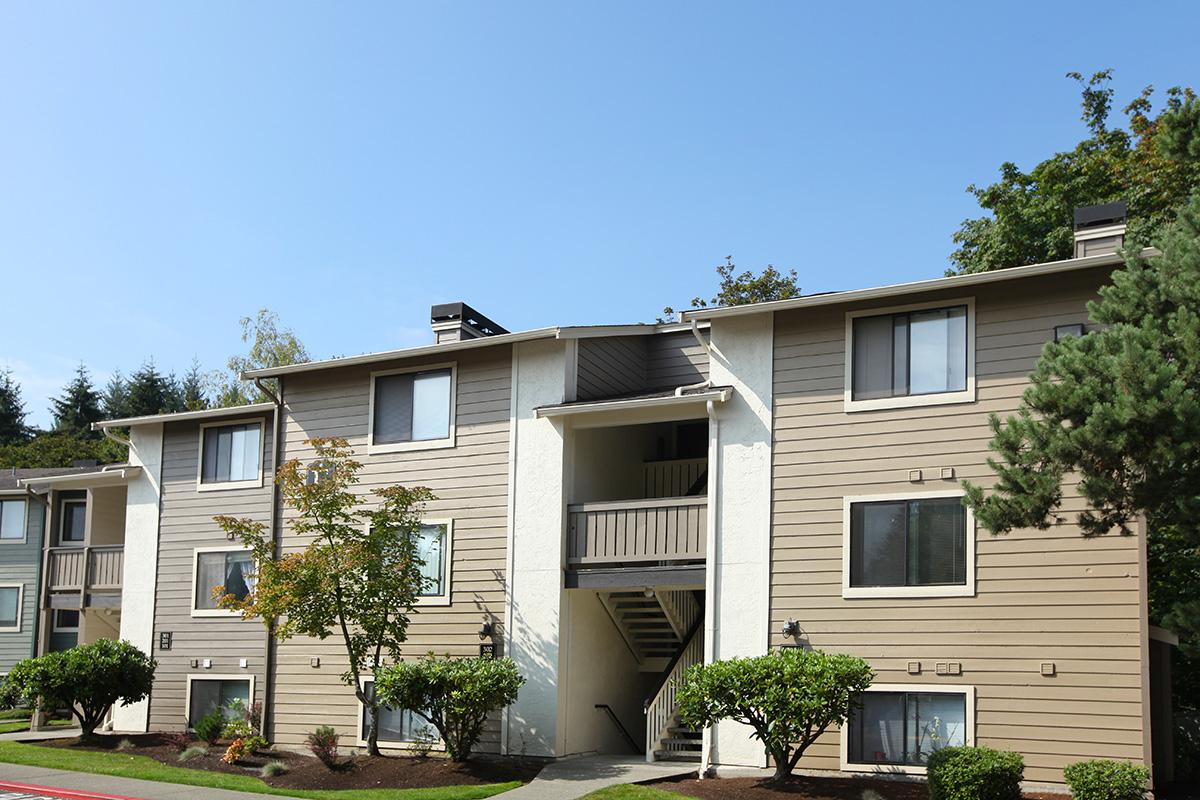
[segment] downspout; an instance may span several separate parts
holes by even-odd
[[[271,738],[268,734],[271,703],[274,679],[274,635],[275,620],[268,620],[266,624],[267,632],[264,648],[264,669],[262,714],[260,721],[260,734],[270,742]],[[281,452],[282,400],[282,378],[279,379],[278,394],[262,382],[261,378],[255,377],[253,381],[256,387],[274,403],[273,415],[272,462],[272,471],[278,471]],[[280,491],[276,481],[272,479],[271,504],[269,514],[269,528],[272,539],[272,558],[279,558],[278,508],[280,501]]]
[[[682,397],[687,390],[702,389],[707,389],[711,387],[712,383],[711,378],[704,381],[692,384],[680,386],[675,389],[675,397]],[[709,356],[710,362],[712,357],[712,349],[710,343],[706,341],[700,333],[696,321],[692,319],[691,331],[696,340]]]
[[[128,448],[132,447],[130,440],[115,433],[108,427],[101,427],[99,429],[105,437],[118,444]],[[92,426],[95,430],[97,427],[95,423]]]
[[[707,537],[705,563],[704,651],[703,664],[713,663],[715,650],[716,562],[717,518],[717,508],[720,494],[719,421],[714,400],[709,400],[706,404],[709,427],[709,446],[708,450],[709,470],[708,502],[706,512]],[[702,732],[701,761],[698,778],[704,779],[710,768],[712,744],[712,726],[706,726]],[[694,320],[692,332],[696,332]]]

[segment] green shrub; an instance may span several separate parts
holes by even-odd
[[[119,752],[124,752],[132,750],[136,747],[134,744],[128,737],[123,737],[117,744],[115,749]]]
[[[480,737],[488,716],[514,702],[525,680],[519,673],[514,662],[508,658],[477,657],[471,658],[439,658],[431,655],[415,661],[402,662],[376,670],[375,687],[380,703],[386,707],[409,709],[432,725],[440,736],[451,759],[457,762],[465,761]]]
[[[1023,778],[1024,760],[1018,753],[994,750],[984,747],[947,747],[933,753],[928,759],[927,770],[930,800],[1021,800],[1020,782]]]
[[[223,711],[218,707],[211,710],[198,721],[193,722],[193,727],[198,738],[210,745],[215,744],[221,737],[227,724]]]
[[[306,747],[328,768],[332,769],[337,765],[339,735],[332,726],[321,726],[306,736]]]
[[[736,658],[691,666],[684,674],[677,693],[680,716],[684,723],[703,727],[728,718],[750,726],[775,764],[775,780],[788,777],[807,748],[831,726],[844,724],[856,704],[859,693],[868,688],[874,676],[869,664],[857,657],[796,648],[788,648],[752,658]]]
[[[1150,771],[1144,766],[1109,760],[1092,760],[1072,764],[1065,768],[1065,778],[1075,800],[1143,800],[1146,795],[1146,785],[1150,777]]]
[[[260,773],[261,777],[266,778],[278,776],[288,772],[288,767],[283,761],[270,761],[261,768]]]
[[[203,757],[208,754],[208,748],[201,745],[197,745],[186,748],[179,754],[178,759],[181,762],[186,762],[194,759]]]

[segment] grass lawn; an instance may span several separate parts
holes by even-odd
[[[0,722],[0,734],[22,732],[29,729],[29,720],[28,715],[23,719]],[[71,720],[51,720],[48,724],[52,727],[64,727],[76,724],[73,719]]]
[[[650,787],[631,784],[625,784],[608,787],[585,796],[584,800],[675,800],[687,796]]]
[[[489,797],[519,786],[517,781],[498,784],[409,789],[317,790],[283,789],[269,786],[257,778],[169,766],[145,756],[129,755],[118,752],[101,752],[44,747],[16,742],[0,742],[0,762],[101,774],[129,778],[229,790],[321,800],[472,800]]]

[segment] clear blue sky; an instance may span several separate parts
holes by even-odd
[[[428,307],[463,298],[512,330],[551,324],[640,321],[714,288],[713,267],[728,253],[745,267],[796,267],[805,292],[847,288],[941,275],[958,222],[975,212],[966,184],[990,181],[1004,159],[1027,165],[1080,139],[1076,88],[1063,73],[1114,67],[1119,101],[1145,85],[1200,84],[1194,38],[1200,13],[1194,2],[1129,3],[673,3],[637,1],[593,3],[5,3],[0,6],[0,259],[6,286],[0,358],[23,384],[32,422],[48,425],[47,404],[82,358],[102,383],[114,368],[129,372],[150,356],[165,370],[183,371],[194,356],[210,369],[241,348],[237,319],[263,306],[275,309],[319,358],[429,342]]]

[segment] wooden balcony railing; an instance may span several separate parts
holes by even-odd
[[[52,548],[48,551],[46,584],[49,591],[118,591],[122,588],[123,572],[123,545],[106,545],[86,547],[62,547]]]
[[[705,558],[707,498],[700,496],[589,503],[568,506],[568,563],[574,565],[591,565],[607,563],[688,560],[701,560]]]

